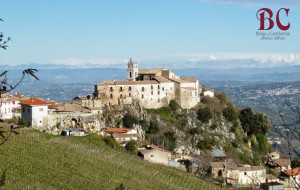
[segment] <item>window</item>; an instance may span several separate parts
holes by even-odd
[[[42,110],[43,112],[43,108],[39,108],[40,113]]]
[[[151,91],[151,95],[153,95],[153,91]]]
[[[113,92],[113,87],[110,87],[110,92]]]
[[[40,121],[38,122],[42,123],[42,121]]]
[[[164,91],[164,87],[162,87],[162,91]]]
[[[142,98],[143,100],[144,96],[142,93]]]
[[[244,172],[244,175],[247,175],[247,172]]]
[[[158,98],[158,103],[160,103],[160,98]]]
[[[129,93],[129,97],[131,97],[131,93]]]
[[[12,104],[15,104],[15,101],[13,101]]]
[[[22,112],[23,110],[23,114],[25,112],[25,108],[23,108]]]
[[[124,91],[123,90],[122,86],[121,88],[120,86],[120,92]]]
[[[120,98],[122,98],[122,94],[120,94]]]
[[[142,91],[144,91],[144,87],[142,87]]]
[[[130,71],[129,75],[130,73],[130,78],[132,78],[132,73]]]
[[[158,90],[160,87],[160,85],[158,85]]]
[[[110,98],[113,99],[113,95],[111,94],[110,93]]]
[[[151,85],[151,90],[153,90],[153,85]]]
[[[151,157],[154,157],[154,155],[151,155]]]
[[[128,91],[131,91],[131,87],[130,88],[129,86]]]

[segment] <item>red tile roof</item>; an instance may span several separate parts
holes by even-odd
[[[288,175],[289,176],[295,176],[300,175],[300,167],[296,167],[296,168],[289,170],[284,170],[284,173]]]
[[[106,132],[109,133],[126,133],[130,131],[132,129],[124,128],[106,128]]]
[[[49,105],[49,103],[43,100],[36,98],[30,98],[26,100],[20,102],[21,105],[30,105],[28,106],[37,105]]]

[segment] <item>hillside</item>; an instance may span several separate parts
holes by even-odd
[[[1,174],[5,173],[5,184],[2,189],[114,189],[123,183],[126,189],[135,189],[139,190],[148,189],[201,189],[219,189],[215,186],[202,181],[202,180],[177,169],[149,163],[132,156],[124,152],[119,152],[109,147],[95,134],[84,137],[67,137],[55,136],[29,129],[18,129],[20,134],[14,135],[4,144],[0,146],[0,170]]]

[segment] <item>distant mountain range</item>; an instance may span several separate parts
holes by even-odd
[[[12,78],[20,76],[22,69],[29,68],[35,68],[39,70],[38,76],[43,80],[46,80],[50,82],[68,83],[85,82],[99,82],[105,80],[126,80],[126,68],[71,68],[64,65],[54,65],[48,64],[44,65],[40,64],[26,64],[28,65],[10,66],[2,66],[3,70],[9,70],[8,76]],[[226,80],[262,82],[270,81],[272,82],[276,82],[293,81],[300,80],[300,66],[291,66],[289,67],[259,68],[254,68],[220,69],[191,68],[185,69],[170,69],[175,73],[182,76],[193,76],[197,77],[200,81],[215,80]]]

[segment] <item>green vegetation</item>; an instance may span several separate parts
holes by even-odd
[[[249,136],[254,135],[260,134],[258,133],[265,134],[269,131],[270,125],[267,117],[262,113],[257,113],[255,114],[253,113],[251,108],[247,108],[240,111],[239,117],[241,124],[245,132],[247,132],[248,137]]]
[[[21,129],[19,135],[14,135],[4,144],[0,148],[0,174],[4,173],[5,184],[3,189],[117,189],[143,190],[154,189],[170,189],[174,190],[187,189],[203,190],[212,189],[216,189],[217,187],[191,175],[179,170],[157,164],[152,164],[125,153],[113,149],[109,146],[95,134],[82,137],[67,137],[55,136],[28,129]]]
[[[137,155],[138,151],[138,145],[137,141],[133,140],[129,141],[126,145],[125,148],[130,154]]]
[[[212,120],[213,114],[212,110],[208,107],[203,107],[205,108],[199,108],[197,111],[197,116],[199,120],[205,123],[208,123],[211,118]]]
[[[123,124],[125,128],[133,128],[134,123],[135,124],[139,124],[139,119],[136,117],[132,115],[128,114],[126,114],[123,118]]]
[[[177,141],[177,138],[174,132],[172,131],[166,131],[168,132],[164,132],[164,142],[166,149],[171,150],[169,151],[173,151],[175,149]]]
[[[205,136],[204,139],[199,141],[197,145],[198,148],[202,150],[212,150],[215,145],[216,145],[216,141],[210,136]]]
[[[236,121],[238,119],[238,115],[233,104],[232,103],[228,103],[226,108],[223,109],[223,115],[227,121],[232,122]]]
[[[161,119],[167,122],[169,122],[174,123],[175,119],[172,114],[172,110],[168,107],[160,107],[162,108],[154,109],[149,109],[147,110],[149,114],[150,113],[159,115]]]

